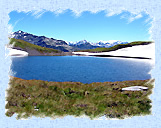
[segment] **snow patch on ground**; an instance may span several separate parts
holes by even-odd
[[[122,91],[136,91],[147,90],[148,88],[149,87],[137,86],[130,86],[132,87],[128,87],[122,88]]]
[[[24,51],[10,48],[8,49],[10,50],[8,55],[11,56],[28,56],[28,53]]]

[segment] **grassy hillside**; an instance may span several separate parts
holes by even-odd
[[[138,45],[145,45],[150,44],[153,42],[151,41],[136,41],[134,42],[133,42],[125,44],[119,44],[112,47],[106,48],[98,48],[85,50],[81,50],[81,52],[108,52],[117,50],[123,48],[130,47]]]
[[[13,44],[15,46],[13,47],[18,47],[23,49],[23,50],[27,51],[27,49],[34,49],[42,53],[43,52],[47,53],[51,53],[52,52],[57,53],[61,52],[61,51],[50,48],[47,48],[32,44],[25,41],[19,39],[11,38],[9,44]]]
[[[148,80],[123,81],[121,82],[100,82],[88,84],[84,84],[80,82],[51,82],[39,80],[26,80],[14,77],[10,81],[10,87],[7,91],[7,95],[6,99],[7,101],[6,108],[7,110],[6,115],[10,117],[14,114],[17,114],[17,118],[27,118],[32,116],[43,117],[59,117],[69,115],[77,116],[84,115],[88,116],[91,118],[99,117],[104,115],[109,118],[121,118],[139,115],[151,114],[150,107],[151,109],[151,100],[147,97],[151,94],[153,86]],[[121,89],[124,87],[128,87],[131,86],[143,86],[148,87],[148,90],[140,91],[122,91]]]

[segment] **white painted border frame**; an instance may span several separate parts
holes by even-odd
[[[161,8],[161,0],[0,0],[0,8],[1,6],[0,15],[0,74],[0,127],[8,128],[17,127],[55,127],[64,128],[69,127],[73,128],[74,127],[86,127],[90,128],[97,127],[106,127],[104,128],[113,127],[121,127],[125,128],[134,127],[149,127],[147,128],[155,127],[159,128],[161,125],[160,120],[161,122],[161,95],[160,97],[161,91],[161,48],[161,14],[160,16]],[[108,12],[107,15],[119,14],[123,11],[127,11],[136,15],[143,12],[147,13],[153,19],[152,26],[149,31],[151,32],[151,38],[155,41],[156,51],[155,58],[156,56],[155,63],[155,68],[152,74],[155,79],[155,86],[153,94],[151,95],[151,99],[153,102],[152,115],[140,117],[135,117],[123,120],[104,120],[106,119],[98,120],[91,120],[87,118],[77,118],[70,116],[65,117],[62,119],[56,119],[52,120],[49,118],[45,118],[43,119],[34,117],[30,119],[26,120],[16,120],[14,116],[9,118],[5,116],[5,90],[7,89],[9,80],[8,73],[11,62],[10,57],[6,58],[5,53],[5,46],[8,42],[8,34],[9,30],[8,25],[9,17],[9,13],[14,10],[26,12],[33,11],[35,10],[35,13],[43,12],[44,10],[59,13],[67,9],[71,10],[78,15],[83,11],[90,11],[94,13],[102,10],[106,10]]]

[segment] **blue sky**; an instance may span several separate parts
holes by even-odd
[[[9,24],[12,24],[14,28],[13,27],[13,32],[20,30],[33,34],[38,35],[50,37],[67,41],[72,41],[74,42],[86,39],[85,40],[93,42],[97,42],[101,40],[107,41],[108,40],[118,40],[131,42],[132,41],[141,41],[150,40],[150,34],[148,34],[148,31],[151,26],[150,23],[150,19],[147,23],[147,20],[150,18],[145,14],[141,14],[133,17],[130,13],[126,12],[124,12],[118,15],[110,16],[108,17],[104,11],[103,11],[96,13],[84,12],[79,16],[75,16],[75,15],[72,11],[68,10],[66,10],[66,11],[60,14],[59,15],[52,12],[45,12],[40,17],[38,13],[38,15],[34,15],[33,12],[25,13],[21,12],[19,13],[15,11],[14,11],[9,14],[10,18]],[[132,21],[134,17],[137,19],[133,21]],[[132,22],[129,21],[131,20]]]

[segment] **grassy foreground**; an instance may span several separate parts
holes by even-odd
[[[43,117],[49,117],[53,118],[56,117],[60,117],[68,115],[78,116],[85,115],[91,118],[91,119],[99,117],[104,115],[109,118],[115,118],[124,119],[122,118],[138,115],[143,115],[150,114],[151,105],[151,101],[148,97],[152,92],[153,84],[145,80],[126,81],[118,82],[100,82],[88,84],[84,84],[80,82],[51,82],[39,80],[26,80],[15,77],[11,78],[9,83],[10,87],[7,91],[7,95],[6,100],[7,101],[6,108],[7,110],[6,115],[10,117],[14,114],[17,114],[17,119],[23,118],[27,118],[32,116]],[[121,91],[121,88],[130,86],[144,86],[150,88],[145,91]]]
[[[29,49],[33,49],[36,50],[42,53],[45,52],[45,53],[49,53],[54,52],[55,53],[59,53],[60,51],[55,49],[42,47],[37,45],[32,44],[25,41],[19,39],[11,38],[9,44],[13,44],[15,48],[16,47],[19,47],[24,50],[27,51],[28,47]]]
[[[118,50],[118,49],[130,47],[140,45],[145,45],[153,43],[152,41],[137,41],[133,42],[125,44],[119,44],[112,47],[106,48],[99,48],[84,50],[79,50],[82,52],[108,52]]]

